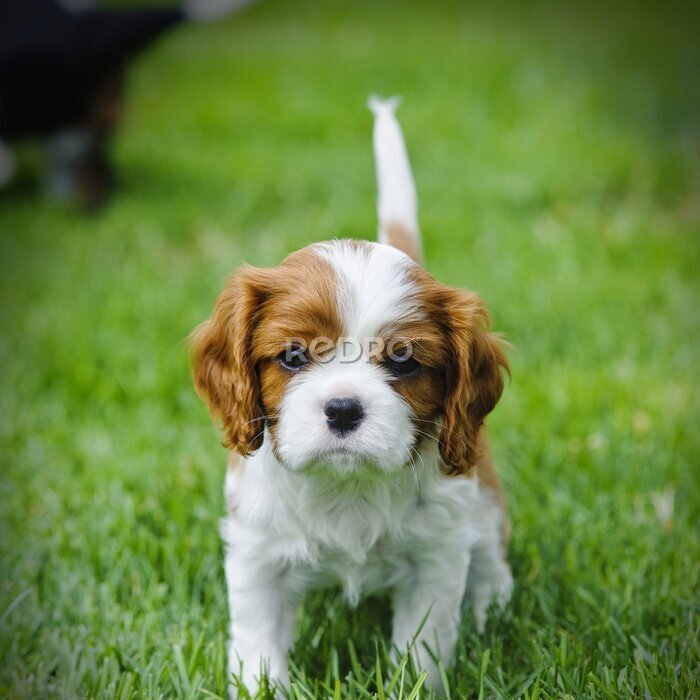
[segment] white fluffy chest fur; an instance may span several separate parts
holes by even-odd
[[[264,448],[229,471],[224,485],[229,516],[222,522],[222,534],[228,549],[243,561],[253,559],[272,576],[286,576],[291,587],[298,593],[310,588],[341,584],[349,602],[355,605],[362,594],[390,587],[410,574],[417,560],[424,562],[435,552],[443,559],[447,550],[459,557],[465,557],[482,536],[485,512],[493,510],[490,499],[480,499],[476,479],[446,477],[440,472],[437,452],[429,448],[420,457],[420,468],[389,476],[370,469],[367,479],[339,478],[336,472],[324,473],[323,465],[314,466],[313,473],[290,472],[277,462],[271,450]]]

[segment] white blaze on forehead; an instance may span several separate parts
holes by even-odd
[[[411,461],[411,449],[415,440],[410,407],[393,388],[387,372],[370,358],[369,344],[383,329],[397,322],[413,319],[421,315],[410,271],[415,264],[407,255],[386,245],[345,241],[333,241],[312,246],[313,250],[331,266],[336,282],[336,305],[341,324],[342,345],[324,363],[313,363],[289,381],[280,407],[277,440],[279,457],[288,468],[295,470],[321,465],[324,472],[331,468],[335,474],[352,474],[370,464],[384,472],[395,470]],[[355,397],[361,404],[365,415],[357,428],[341,438],[330,430],[324,409],[330,398]]]
[[[349,241],[338,240],[316,245],[317,250],[332,266],[338,278],[338,291],[337,300],[345,336],[359,340],[376,337],[380,330],[396,321],[420,318],[422,315],[415,297],[415,285],[408,273],[414,262],[402,252],[388,245],[365,242],[359,244]]]

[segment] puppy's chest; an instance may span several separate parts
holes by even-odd
[[[306,564],[306,588],[321,588],[338,585],[342,588],[346,600],[353,606],[357,605],[361,596],[388,589],[407,576],[412,568],[411,560],[405,548],[399,543],[393,542],[387,538],[378,542],[366,552],[365,557],[360,561],[347,552],[336,549],[325,549],[317,561],[310,565]]]
[[[305,561],[300,561],[298,570],[305,586],[311,588],[340,584],[350,604],[357,604],[361,595],[392,587],[397,581],[406,576],[412,565],[411,552],[422,546],[414,525],[422,520],[421,505],[416,495],[405,500],[378,502],[357,496],[353,499],[342,500],[327,508],[319,508],[313,513],[303,515],[303,536],[306,540],[309,556]]]
[[[337,585],[341,587],[348,602],[355,606],[362,595],[392,587],[398,579],[404,577],[411,566],[410,550],[413,539],[410,530],[404,527],[387,528],[378,517],[375,523],[370,515],[355,512],[352,519],[342,517],[335,521],[328,521],[321,530],[307,531],[310,557],[305,561],[299,562],[299,572],[305,588],[320,588]]]

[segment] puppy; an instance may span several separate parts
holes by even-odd
[[[296,251],[275,268],[242,267],[226,284],[209,319],[193,333],[193,370],[196,387],[223,428],[225,446],[230,450],[225,485],[227,516],[222,523],[230,616],[229,669],[253,692],[264,678],[283,688],[289,683],[287,654],[293,642],[295,611],[305,591],[340,584],[348,602],[355,606],[362,595],[388,589],[393,595],[393,645],[398,654],[411,650],[416,667],[427,670],[430,685],[440,683],[436,658],[448,665],[456,642],[463,599],[470,601],[479,631],[483,629],[490,603],[506,604],[513,582],[504,553],[508,527],[501,483],[491,458],[484,420],[501,396],[507,361],[497,337],[489,332],[489,315],[477,294],[441,285],[422,268],[415,188],[401,129],[394,115],[396,101],[371,99],[378,184],[379,243],[335,239]]]

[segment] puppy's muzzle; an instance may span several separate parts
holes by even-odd
[[[327,423],[330,430],[341,437],[357,428],[365,415],[361,404],[358,400],[351,398],[335,398],[328,401],[324,408],[324,412],[327,418]]]

